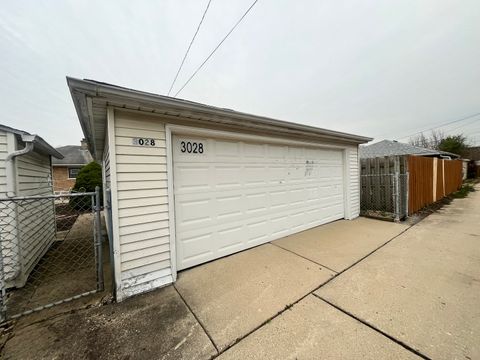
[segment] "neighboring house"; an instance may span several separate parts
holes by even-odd
[[[477,162],[480,161],[480,146],[475,146],[477,147],[469,147],[465,150],[463,154],[466,159],[472,160]]]
[[[48,249],[54,240],[55,234],[55,224],[53,198],[40,201],[24,200],[12,201],[11,198],[18,197],[49,195],[53,194],[52,184],[51,157],[61,159],[62,155],[40,137],[24,131],[0,125],[0,190],[2,201],[0,201],[0,247],[3,266],[4,279],[6,287],[23,286],[30,272]],[[31,224],[32,215],[36,222],[43,224],[41,232],[35,231]]]
[[[468,166],[468,170],[469,176],[474,177],[480,177],[480,146],[476,146],[474,147],[470,147],[465,150],[463,154],[465,158],[470,160],[467,166]]]
[[[338,219],[353,219],[359,216],[359,177],[358,144],[369,142],[370,138],[257,116],[183,100],[120,87],[94,81],[68,78],[67,80],[82,128],[94,159],[103,162],[104,188],[111,191],[111,218],[107,214],[107,223],[111,223],[110,243],[113,247],[114,280],[117,300],[174,282],[178,271]]]
[[[79,169],[93,160],[88,149],[85,139],[83,139],[80,146],[73,145],[69,145],[56,148],[57,151],[61,153],[64,157],[63,159],[52,159],[53,173],[53,185],[55,193],[69,192],[74,186]]]
[[[429,149],[408,144],[390,140],[382,140],[382,141],[369,145],[362,145],[359,149],[359,154],[360,158],[374,158],[388,156],[408,155],[430,157],[447,158],[456,159],[461,157],[459,155],[443,151]]]

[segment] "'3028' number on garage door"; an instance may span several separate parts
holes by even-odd
[[[181,141],[180,145],[180,149],[182,153],[186,153],[203,154],[204,150],[204,146],[203,143],[199,142]]]

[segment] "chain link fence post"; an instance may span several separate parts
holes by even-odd
[[[400,219],[400,179],[399,172],[396,172],[394,176],[394,210],[395,208],[394,221],[399,223]]]
[[[104,289],[103,265],[102,246],[101,219],[100,191],[100,187],[98,185],[95,189],[95,203],[94,207],[95,211],[95,245],[96,249],[97,277],[97,291],[103,291]]]
[[[0,307],[1,305],[0,312],[0,323],[2,323],[6,320],[7,314],[6,299],[6,295],[5,278],[4,274],[3,253],[3,244],[1,236],[0,239]]]

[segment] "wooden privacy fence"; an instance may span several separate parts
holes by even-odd
[[[423,208],[458,190],[462,184],[462,161],[416,156],[392,156],[367,159],[361,159],[361,175],[360,179],[361,197],[361,211],[364,215],[388,217],[398,220]]]
[[[413,213],[430,204],[458,190],[462,184],[462,160],[451,160],[413,156],[409,156],[408,160],[409,182],[409,214]]]

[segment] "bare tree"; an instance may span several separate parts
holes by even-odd
[[[412,145],[420,147],[429,148],[429,142],[428,140],[423,133],[422,133],[418,135],[409,139],[409,143]]]
[[[431,145],[430,144],[430,148],[437,150],[438,150],[441,143],[443,142],[446,137],[443,131],[437,130],[432,130],[430,141]]]
[[[422,133],[414,137],[410,138],[409,143],[412,145],[426,148],[438,150],[440,145],[445,138],[446,137],[444,133],[445,132],[443,132],[439,130],[432,130],[431,134],[428,138]]]

